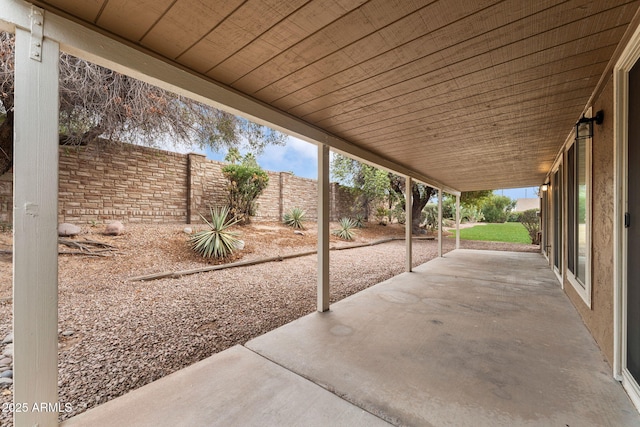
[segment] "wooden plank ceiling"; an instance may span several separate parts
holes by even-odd
[[[34,2],[40,6],[121,38],[322,128],[353,143],[463,191],[539,185],[589,99],[639,5],[638,1],[610,0],[534,0],[280,0],[51,0]]]

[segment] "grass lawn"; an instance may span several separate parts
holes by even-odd
[[[460,238],[466,240],[472,240],[491,241],[517,243],[531,243],[527,230],[520,222],[515,223],[490,224],[474,226],[474,227],[462,229],[460,231]],[[453,237],[455,237],[455,230],[451,230]]]

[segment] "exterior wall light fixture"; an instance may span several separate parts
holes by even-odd
[[[544,192],[548,191],[549,186],[549,182],[545,182],[541,187],[541,190]]]
[[[579,119],[575,126],[576,126],[575,140],[579,140],[591,138],[593,137],[593,124],[594,122],[599,125],[603,123],[604,117],[604,112],[601,110],[596,113],[595,117],[585,117],[583,114],[583,117]]]

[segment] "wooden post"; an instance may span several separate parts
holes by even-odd
[[[460,195],[456,195],[456,242],[455,247],[456,249],[460,249]]]
[[[406,176],[405,189],[405,243],[406,247],[405,266],[405,272],[412,272],[412,179],[410,176]]]
[[[58,401],[57,337],[58,271],[57,217],[58,209],[58,75],[59,43],[41,37],[44,22],[41,9],[32,8],[32,33],[16,27],[15,80],[14,187],[13,311],[14,345],[14,403],[27,405],[27,412],[15,411],[14,426],[58,426],[58,411],[52,408],[34,412],[34,405],[49,404],[53,407]]]
[[[318,312],[324,312],[329,310],[330,287],[329,278],[329,207],[329,147],[321,143],[318,147],[318,250],[317,254],[318,260],[317,307]]]
[[[442,189],[438,189],[438,257],[442,257],[443,253],[442,242],[442,228],[443,224],[442,215],[442,204],[443,194]]]

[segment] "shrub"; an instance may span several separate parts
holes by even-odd
[[[222,171],[224,175],[229,181],[228,192],[229,190],[229,203],[230,213],[232,217],[246,223],[250,222],[250,217],[256,214],[256,199],[264,190],[267,187],[269,179],[268,174],[257,165],[252,155],[250,159],[246,156],[242,164],[230,164],[223,167]]]
[[[397,221],[400,224],[405,224],[406,220],[406,215],[404,210],[404,206],[400,204],[397,204],[394,208],[392,212],[393,216]]]
[[[204,216],[200,216],[211,229],[195,233],[189,238],[189,242],[193,250],[205,258],[226,258],[242,245],[242,241],[238,239],[238,234],[227,229],[239,222],[239,219],[228,218],[230,211],[228,207],[219,208],[210,208],[211,221],[207,220]]]
[[[432,231],[437,230],[438,224],[438,208],[437,204],[428,203],[423,210],[423,214],[425,217],[424,223],[427,230]]]
[[[304,229],[303,223],[305,219],[305,211],[301,209],[296,207],[289,212],[284,214],[283,219],[284,224],[291,227],[295,229]]]
[[[356,222],[349,218],[344,217],[339,220],[339,228],[332,231],[332,235],[333,234],[344,240],[353,240],[356,232],[352,229],[356,227],[355,223]]]
[[[390,210],[384,207],[380,206],[378,207],[377,207],[375,216],[377,221],[378,221],[378,224],[382,225],[386,225],[387,222],[387,218],[390,214]]]
[[[508,215],[515,206],[515,201],[506,196],[502,196],[493,194],[485,199],[482,206],[482,213],[486,222],[493,223],[503,223],[507,221]]]
[[[525,211],[520,214],[520,221],[524,226],[527,230],[532,244],[539,244],[538,237],[538,233],[540,230],[540,222],[537,209],[530,209]]]

